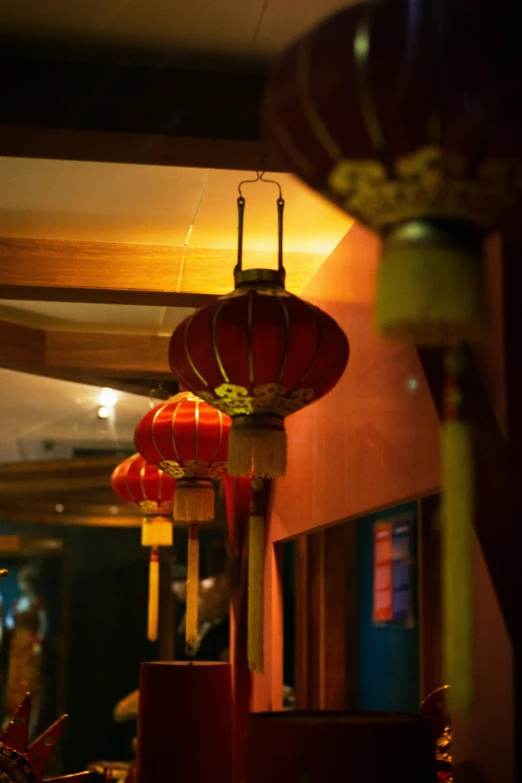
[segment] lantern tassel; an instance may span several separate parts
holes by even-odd
[[[194,651],[197,646],[199,635],[198,608],[199,600],[199,549],[198,526],[195,522],[189,525],[188,536],[188,556],[187,579],[186,612],[186,619],[185,638],[188,653]]]
[[[262,487],[262,479],[253,479],[252,486],[251,509],[249,520],[248,545],[248,629],[247,650],[248,662],[250,670],[255,673],[263,673],[264,669],[264,523],[264,517],[261,513],[259,491]]]
[[[379,265],[375,320],[377,330],[386,336],[419,345],[444,346],[475,339],[483,333],[487,319],[487,314],[481,238],[453,221],[418,221],[403,224],[384,239],[382,259]]]
[[[214,493],[213,486],[211,481],[203,481],[182,479],[178,481],[174,498],[174,519],[180,521],[186,522],[201,521],[208,521],[214,519]]]
[[[250,422],[239,417],[234,419],[230,431],[228,461],[228,474],[235,476],[244,477],[255,476],[265,478],[276,478],[284,476],[286,472],[287,439],[283,421],[279,419],[269,419],[268,426],[252,426]]]
[[[472,446],[468,424],[461,417],[462,396],[459,381],[463,368],[462,353],[458,350],[447,351],[446,363],[445,418],[442,439],[442,477],[443,493],[442,497],[443,573],[443,592],[444,642],[443,653],[445,678],[451,687],[448,692],[448,703],[451,712],[469,713],[473,707],[474,697],[474,677],[473,656],[474,644],[473,621],[473,570],[472,551],[474,491]]]
[[[153,642],[157,641],[158,635],[159,599],[159,551],[157,546],[151,548],[149,564],[149,585],[148,608],[148,639]]]
[[[173,526],[170,517],[158,515],[153,517],[144,517],[142,524],[142,533],[141,542],[142,546],[152,547],[165,546],[172,546],[173,542]]]

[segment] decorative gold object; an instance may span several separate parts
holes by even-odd
[[[179,481],[185,479],[199,478],[204,470],[206,479],[216,479],[222,476],[226,470],[227,465],[226,461],[213,462],[211,466],[208,466],[208,462],[203,460],[194,459],[184,461],[182,465],[173,460],[164,460],[160,462],[159,467],[165,472]]]
[[[276,383],[255,386],[250,395],[246,387],[228,383],[216,387],[212,392],[201,391],[197,394],[218,409],[232,417],[244,415],[270,415],[283,417],[302,409],[314,399],[314,388],[299,388],[291,392],[283,386]]]
[[[346,212],[380,232],[388,227],[429,216],[463,221],[485,229],[490,227],[509,207],[516,203],[522,189],[522,162],[518,160],[485,160],[473,178],[466,175],[466,162],[463,157],[447,153],[442,147],[429,145],[396,159],[392,175],[378,160],[356,160],[342,159],[334,165],[329,176],[329,183]]]
[[[423,701],[421,705],[421,714],[431,719],[434,724],[434,749],[436,761],[437,780],[441,783],[453,783],[454,779],[453,772],[452,739],[451,725],[446,703],[448,693],[450,686],[444,685],[431,692]]]
[[[61,734],[68,716],[63,715],[32,743],[28,745],[28,735],[31,707],[31,695],[27,693],[6,729],[0,737],[0,783],[40,783],[49,758]],[[63,781],[70,783],[78,783],[91,775],[90,771],[77,774],[46,779],[46,783],[56,783]]]

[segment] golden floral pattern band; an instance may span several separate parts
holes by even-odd
[[[384,165],[376,160],[340,160],[332,167],[328,184],[347,213],[378,231],[400,223],[428,216],[466,221],[485,229],[490,228],[506,209],[515,203],[522,189],[522,162],[515,160],[487,159],[480,167],[475,177],[467,177],[464,160],[461,156],[449,154],[437,146],[426,146],[396,160],[392,177]]]
[[[185,461],[182,466],[177,461],[163,460],[160,466],[164,472],[178,480],[186,478],[199,478],[212,480],[218,478],[224,474],[226,470],[227,461],[209,463],[202,460],[193,460]]]
[[[271,415],[284,417],[305,407],[314,398],[314,390],[310,388],[299,389],[289,392],[285,387],[274,383],[254,386],[253,393],[249,394],[246,387],[232,384],[223,384],[215,389],[214,392],[198,391],[198,396],[218,409],[232,417],[240,415]]]

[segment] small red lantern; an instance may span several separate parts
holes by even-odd
[[[124,503],[137,505],[144,514],[142,529],[142,545],[151,547],[149,570],[148,638],[152,641],[157,640],[159,596],[159,546],[172,546],[173,540],[172,510],[176,484],[175,480],[144,459],[137,453],[122,462],[115,468],[111,477],[112,490]]]
[[[191,393],[184,391],[150,410],[137,425],[135,433],[135,444],[140,454],[177,481],[174,502],[174,519],[189,523],[186,630],[187,646],[192,647],[198,640],[198,630],[199,544],[197,522],[212,520],[214,516],[214,497],[213,480],[219,478],[226,471],[230,422],[228,417]]]
[[[284,418],[323,396],[333,388],[343,373],[349,357],[348,339],[333,318],[319,309],[286,291],[282,252],[284,202],[280,193],[278,201],[278,269],[242,270],[242,243],[245,200],[239,187],[238,263],[234,273],[236,286],[233,292],[214,301],[183,321],[175,330],[171,338],[169,354],[171,368],[179,380],[196,394],[232,418],[227,472],[234,476],[252,476],[254,493],[249,526],[249,663],[252,670],[263,671],[263,603],[264,517],[257,509],[259,502],[256,488],[263,488],[262,479],[279,477],[285,475],[287,446]]]

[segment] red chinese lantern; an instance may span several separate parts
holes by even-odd
[[[487,0],[478,4],[470,0],[387,0],[377,3],[364,3],[339,11],[293,44],[283,55],[271,80],[264,105],[264,123],[267,135],[289,167],[309,185],[384,237],[376,307],[376,326],[385,334],[421,344],[451,344],[479,336],[486,320],[482,254],[483,236],[497,225],[504,212],[519,199],[522,187],[522,50],[519,44],[521,24],[519,5],[508,0]]]
[[[113,491],[124,503],[137,505],[144,514],[142,529],[142,545],[151,547],[149,572],[148,638],[152,641],[157,640],[159,597],[159,546],[173,546],[173,528],[172,521],[173,499],[176,487],[176,481],[136,453],[122,462],[113,471],[111,481]]]
[[[235,289],[230,294],[218,298],[185,320],[175,329],[170,342],[169,357],[172,370],[179,380],[196,394],[232,418],[228,464],[229,475],[274,478],[284,476],[286,468],[286,438],[284,418],[323,396],[333,388],[343,373],[348,360],[349,348],[346,336],[334,320],[318,308],[286,291],[282,252],[282,231],[283,199],[278,200],[279,226],[279,269],[242,269],[242,229],[245,200],[241,196],[238,200],[240,229],[237,267],[235,271]]]
[[[175,330],[171,338],[169,354],[171,368],[179,380],[196,394],[232,418],[227,473],[237,476],[251,476],[258,479],[284,476],[286,468],[286,446],[285,417],[325,395],[335,386],[345,369],[349,353],[348,339],[334,320],[323,311],[286,291],[282,252],[283,212],[284,204],[281,194],[277,202],[279,223],[278,247],[279,255],[278,269],[242,270],[242,243],[245,200],[241,194],[238,200],[239,220],[238,253],[234,291],[215,300],[182,322]],[[256,618],[255,627],[249,622],[249,663],[254,670],[262,670],[262,578],[264,551],[263,518],[258,512],[252,512],[249,530],[249,569],[256,568],[256,576],[249,576],[249,615]]]
[[[197,522],[208,521],[214,518],[214,496],[213,481],[226,471],[230,422],[228,417],[191,393],[183,390],[177,395],[150,410],[137,425],[135,433],[135,444],[140,454],[177,481],[174,501],[174,519],[189,523],[186,630],[186,640],[189,648],[196,644],[198,636],[199,539]]]
[[[308,184],[382,236],[383,248],[379,271],[375,319],[377,328],[385,335],[423,345],[448,346],[446,412],[442,444],[445,636],[446,676],[451,685],[450,700],[453,708],[470,709],[473,693],[470,661],[473,651],[471,556],[473,489],[470,435],[462,414],[461,377],[465,369],[459,343],[480,337],[487,322],[483,261],[483,237],[499,226],[505,213],[520,200],[522,185],[522,48],[519,41],[522,22],[520,5],[509,0],[486,0],[478,4],[469,0],[385,0],[342,9],[292,45],[283,55],[269,86],[263,112],[267,135],[289,167]]]

